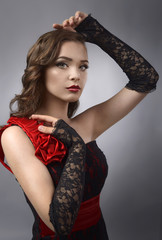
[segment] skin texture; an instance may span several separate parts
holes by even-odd
[[[87,52],[85,48],[81,43],[71,42],[65,42],[62,47],[57,61],[56,62],[55,66],[48,69],[47,69],[45,78],[46,76],[45,85],[47,94],[46,95],[46,101],[48,101],[49,94],[54,98],[55,98],[54,101],[58,101],[58,99],[66,102],[70,102],[78,100],[82,92],[86,82],[87,77],[87,73],[86,68],[88,66],[86,61],[88,61]],[[66,88],[71,86],[72,85],[77,85],[81,88],[78,92],[74,93],[66,89]],[[68,56],[69,59],[64,58],[64,56]],[[73,51],[70,50],[73,49]]]
[[[88,60],[87,51],[85,47],[82,43],[78,42],[70,42],[68,41],[63,44],[60,51],[58,58],[54,66],[47,69],[45,76],[45,100],[40,109],[36,112],[40,114],[45,114],[50,116],[51,114],[55,117],[61,118],[63,117],[68,122],[67,113],[68,103],[77,101],[81,95],[85,85],[87,78],[87,74]],[[80,90],[77,92],[71,92],[66,88],[71,86],[76,85],[80,87]]]
[[[82,113],[71,119],[68,119],[67,114],[68,102],[78,100],[86,82],[87,74],[87,70],[83,70],[81,60],[88,60],[86,49],[81,43],[65,42],[62,47],[59,56],[65,56],[72,59],[71,61],[67,61],[60,66],[55,66],[46,70],[45,89],[46,98],[40,109],[38,109],[37,115],[32,115],[31,118],[46,121],[49,126],[44,126],[39,130],[44,133],[51,134],[54,125],[57,120],[61,118],[77,131],[84,141],[85,143],[95,139],[105,131],[129,113],[147,94],[138,92],[124,88],[111,98],[102,103],[88,109]],[[2,145],[7,161],[20,184],[26,194],[41,218],[50,229],[55,230],[49,219],[49,207],[55,189],[51,177],[46,167],[34,156],[35,150],[32,144],[22,129],[16,126],[12,126],[5,130],[2,135]],[[77,11],[74,16],[66,20],[61,24],[54,24],[54,28],[64,28],[74,32],[74,28],[88,15]],[[74,84],[79,84],[81,91],[74,93],[69,92],[66,88]]]

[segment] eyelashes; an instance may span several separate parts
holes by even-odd
[[[63,62],[59,62],[55,64],[56,66],[62,69],[65,69],[69,67],[67,63]],[[82,64],[82,66],[81,64],[79,68],[83,71],[87,70],[89,67],[87,64]]]
[[[65,63],[63,62],[59,62],[55,64],[57,65],[56,66],[61,68],[65,68],[69,66]]]
[[[84,64],[79,67],[83,70],[85,70],[89,68],[89,66],[88,65]]]

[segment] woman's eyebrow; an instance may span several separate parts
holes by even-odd
[[[74,60],[70,58],[65,56],[61,56],[56,59],[58,59],[62,58],[69,61],[70,61]],[[89,63],[88,60],[80,60],[80,62],[85,62]]]

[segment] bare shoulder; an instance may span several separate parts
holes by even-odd
[[[93,119],[89,113],[89,109],[86,110],[78,115],[74,118],[73,118],[71,126],[78,132],[85,142],[88,142],[94,140],[93,131]]]
[[[2,136],[2,141],[7,141],[11,140],[10,141],[14,140],[15,137],[19,137],[17,138],[21,137],[20,138],[24,136],[25,137],[26,135],[22,129],[18,126],[11,126],[7,128],[3,131]]]
[[[24,159],[24,155],[23,158],[20,157],[25,153],[26,153],[29,155],[34,154],[34,147],[26,134],[19,126],[11,126],[4,130],[4,131],[2,134],[1,141],[2,147],[5,154],[8,159],[8,160],[13,158],[9,157],[12,155],[15,156],[15,160],[17,159]]]
[[[4,132],[2,134],[1,141],[3,146],[4,145],[8,145],[13,144],[16,148],[16,144],[19,143],[21,146],[24,143],[29,144],[31,146],[33,145],[28,143],[30,143],[30,141],[28,137],[24,131],[18,126],[11,126],[4,130]]]

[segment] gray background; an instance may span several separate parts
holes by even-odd
[[[101,148],[107,157],[109,168],[109,174],[101,195],[101,206],[109,235],[110,240],[158,240],[162,239],[162,155],[162,107],[161,109],[162,99],[161,94],[162,88],[162,84],[160,79],[156,91],[150,94],[129,114],[123,119],[98,138],[98,144]],[[161,29],[162,3],[158,0],[84,0],[79,1],[71,0],[27,0],[0,0],[0,7],[0,124],[4,124],[9,117],[9,110],[8,106],[15,93],[19,93],[21,88],[21,77],[25,67],[26,55],[29,48],[37,39],[42,33],[52,30],[52,23],[56,22],[60,22],[74,14],[76,10],[84,11],[93,15],[99,22],[116,35],[129,44],[143,55],[156,69],[161,76],[162,33]],[[31,239],[31,229],[33,221],[32,213],[26,203],[20,187],[9,172],[2,166],[0,166],[0,240],[27,240]],[[87,44],[90,64],[89,77],[85,90],[81,98],[81,103],[78,113],[93,105],[109,98],[119,91],[128,81],[125,75],[113,60],[95,45]]]

